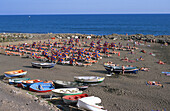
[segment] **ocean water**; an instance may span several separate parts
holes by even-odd
[[[105,35],[114,33],[121,34],[139,34],[137,33],[143,34],[164,35],[170,35],[170,14],[115,14],[111,15],[1,15],[0,18],[0,32],[17,33],[75,33],[88,34]]]

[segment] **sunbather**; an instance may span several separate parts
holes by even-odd
[[[128,57],[123,57],[125,58],[120,60],[124,61],[127,61],[128,63]]]
[[[159,60],[158,64],[165,64],[163,61]]]
[[[140,70],[143,71],[149,71],[149,68],[143,67],[141,67]]]
[[[142,56],[140,56],[139,60],[143,61],[144,59],[143,60]]]
[[[141,52],[146,53],[146,51],[145,50],[141,50]]]

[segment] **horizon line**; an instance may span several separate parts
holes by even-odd
[[[138,15],[142,14],[140,15],[145,14],[170,14],[170,12],[163,12],[165,13],[162,12],[160,13],[93,13],[95,14],[91,13],[51,13],[47,14],[43,13],[31,14],[0,14],[0,16],[3,15],[121,15],[119,14],[126,15],[140,14]]]

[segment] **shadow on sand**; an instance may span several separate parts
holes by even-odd
[[[5,76],[4,75],[0,75],[0,80],[4,80]]]
[[[31,66],[24,66],[22,67],[29,68],[34,68]]]
[[[68,105],[64,103],[61,96],[51,95],[37,95],[37,96],[42,98],[48,101],[48,103],[51,103],[55,105],[60,109],[64,111],[83,111],[85,110],[81,110],[76,107],[76,104]]]
[[[170,82],[165,82],[165,84],[170,84]]]
[[[107,74],[107,71],[103,70],[91,70],[89,71],[99,73],[106,74]]]

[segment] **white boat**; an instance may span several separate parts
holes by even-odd
[[[42,68],[51,68],[55,66],[55,63],[37,63],[33,62],[31,63],[33,67]]]
[[[90,83],[100,83],[104,81],[105,77],[93,76],[74,76],[74,80],[77,82]]]
[[[88,96],[90,97],[86,97],[79,99],[78,98],[77,106],[80,108],[92,111],[108,111],[106,110],[105,110],[103,106],[96,105],[100,103],[101,103],[101,99],[98,97],[92,96]]]
[[[15,78],[7,80],[9,81],[9,84],[22,83],[22,81],[26,80],[30,80],[30,78]]]
[[[88,88],[88,85],[86,85],[83,83],[74,82],[70,81],[65,81],[57,80],[52,81],[54,82],[56,88],[78,88],[80,90],[84,90]]]
[[[81,94],[84,92],[82,91],[81,91],[77,88],[59,88],[61,89],[56,89],[52,90],[52,92],[57,94],[61,96],[68,95],[76,95]]]

